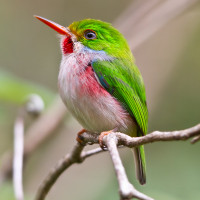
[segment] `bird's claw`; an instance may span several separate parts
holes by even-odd
[[[76,137],[77,142],[78,142],[83,145],[85,144],[83,140],[81,139],[83,138],[82,135],[85,131],[86,133],[86,131],[87,130],[83,129],[77,133],[77,139]]]
[[[102,132],[99,136],[99,144],[102,149],[102,150],[106,151],[107,149],[108,148],[104,145],[103,140],[104,136],[105,136],[111,133],[113,131],[111,130],[112,131],[108,131]]]

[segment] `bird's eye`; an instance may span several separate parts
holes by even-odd
[[[86,30],[84,33],[84,37],[89,40],[92,40],[97,38],[96,33],[94,31],[90,30]]]

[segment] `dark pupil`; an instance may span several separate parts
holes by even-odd
[[[89,38],[93,38],[94,34],[95,33],[87,33],[87,37]]]
[[[88,39],[95,39],[96,38],[96,34],[93,32],[88,32],[85,34],[87,40]]]

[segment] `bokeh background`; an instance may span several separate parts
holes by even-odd
[[[55,32],[33,18],[34,14],[43,16],[67,27],[73,21],[85,18],[95,18],[113,23],[127,38],[145,82],[149,112],[149,132],[156,130],[174,130],[187,128],[199,123],[200,115],[200,0],[187,1],[157,0],[133,0],[108,0],[95,1],[89,0],[42,0],[28,1],[0,0],[0,21],[1,27],[0,36],[1,40],[0,51],[0,158],[1,171],[6,161],[8,153],[13,150],[13,126],[17,113],[18,108],[22,105],[27,95],[31,93],[39,93],[46,103],[46,113],[53,106],[61,106],[61,102],[58,103],[57,90],[57,77],[61,56],[58,39]],[[178,200],[189,199],[196,200],[200,199],[200,172],[199,143],[192,145],[187,141],[185,142],[161,142],[146,145],[147,173],[147,182],[146,186],[140,186],[135,179],[134,166],[131,151],[127,149],[120,150],[121,156],[130,180],[135,185],[137,189],[156,199],[169,200]],[[112,164],[108,153],[103,153],[90,158],[80,165],[74,165],[60,177],[48,195],[47,199],[52,200],[58,199],[62,200],[66,199],[97,200],[104,199],[109,200],[118,199],[118,187]],[[33,199],[39,185],[49,171],[61,157],[71,150],[75,142],[76,134],[81,127],[66,110],[65,117],[56,129],[27,157],[24,169],[24,190],[28,199]],[[0,190],[0,200],[13,200],[11,180],[1,182]],[[51,111],[51,120],[44,123],[40,131],[35,132],[34,138],[40,138],[42,130],[58,119],[58,114]],[[26,124],[27,131],[38,119],[28,118]]]

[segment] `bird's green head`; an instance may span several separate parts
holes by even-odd
[[[76,22],[74,22],[69,26],[69,30],[76,36],[78,41],[79,41],[85,46],[91,49],[99,51],[103,50],[104,51],[108,54],[116,57],[127,56],[126,54],[130,52],[128,45],[126,40],[121,33],[110,24],[99,20],[91,19],[84,19],[84,20]]]
[[[91,19],[85,19],[80,21],[74,22],[68,27],[66,28],[57,24],[56,23],[41,17],[35,16],[37,18],[55,30],[62,35],[61,45],[64,54],[72,53],[76,50],[75,45],[78,43],[92,50],[97,51],[104,51],[109,55],[114,57],[123,58],[131,58],[132,60],[132,55],[126,40],[122,34],[110,24],[99,20]]]

